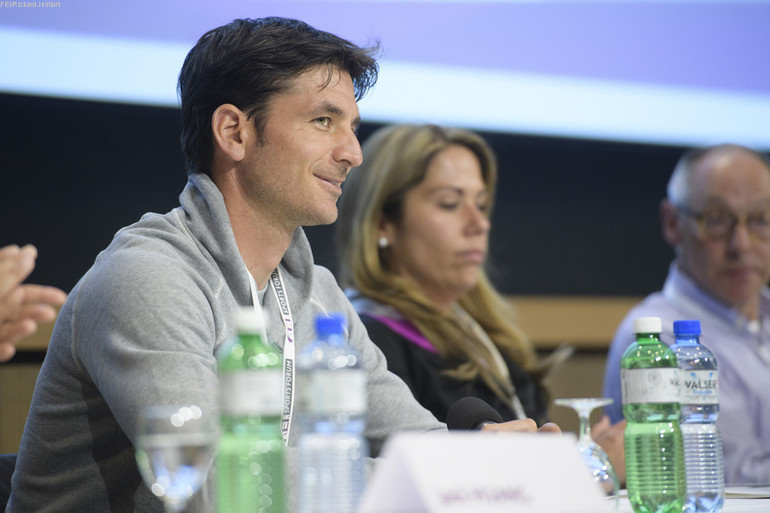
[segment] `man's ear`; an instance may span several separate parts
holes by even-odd
[[[679,212],[675,205],[666,198],[660,201],[660,213],[662,225],[662,233],[665,240],[673,247],[677,247],[682,242],[682,233],[679,224]]]
[[[245,156],[246,143],[249,139],[248,129],[250,124],[245,114],[239,109],[231,104],[222,104],[214,112],[212,116],[212,129],[215,151],[219,150],[232,160],[238,162],[242,160]]]

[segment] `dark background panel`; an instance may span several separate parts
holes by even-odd
[[[502,292],[514,294],[643,295],[661,286],[672,252],[661,239],[657,210],[669,173],[684,148],[676,147],[480,132],[495,150],[501,167],[491,241],[492,279]],[[0,132],[0,245],[33,242],[41,252],[31,281],[71,289],[118,229],[139,219],[145,211],[165,212],[176,206],[186,178],[180,146],[178,109],[0,94],[0,112],[4,116]],[[333,245],[333,226],[307,228],[318,263],[336,270],[336,255]],[[381,125],[365,123],[360,131],[362,140]]]
[[[179,126],[177,110],[137,106],[6,95],[0,95],[0,109],[4,119],[0,127],[0,170],[3,176],[0,194],[0,244],[33,242],[39,249],[38,263],[30,281],[54,284],[68,291],[89,267],[100,250],[106,247],[118,229],[137,220],[146,211],[165,212],[174,207],[186,180],[182,156],[178,141]]]

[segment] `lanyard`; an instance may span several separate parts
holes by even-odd
[[[271,286],[281,311],[281,315],[285,328],[285,336],[283,354],[283,367],[284,389],[283,409],[281,421],[281,429],[284,445],[288,444],[290,425],[294,404],[294,384],[295,372],[294,368],[295,352],[293,319],[288,299],[284,289],[280,270],[276,267],[271,274],[270,280]],[[252,296],[254,307],[261,316],[262,312],[255,281],[249,272]],[[269,341],[265,331],[264,338]]]

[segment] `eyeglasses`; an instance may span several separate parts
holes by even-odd
[[[749,234],[758,239],[770,240],[770,208],[763,211],[754,212],[746,215],[737,216],[730,212],[719,210],[710,210],[703,212],[697,212],[683,205],[677,205],[676,208],[681,212],[697,221],[702,236],[709,239],[724,239],[730,237],[737,224],[745,224]]]

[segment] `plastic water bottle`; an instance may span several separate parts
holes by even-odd
[[[624,415],[627,421],[625,433],[625,452],[627,487],[630,504],[636,513],[681,513],[685,500],[686,491],[682,433],[680,428],[679,371],[676,358],[672,351],[660,338],[662,323],[660,317],[644,317],[633,320],[636,340],[624,353],[621,362],[621,380]]]
[[[699,320],[680,320],[673,323],[675,343],[671,348],[675,354],[681,371],[680,377],[681,391],[681,428],[683,433],[687,492],[687,503],[684,511],[690,513],[700,512],[715,513],[721,511],[724,500],[724,470],[722,440],[719,430],[715,423],[719,413],[718,382],[718,371],[716,359],[706,347],[700,344],[701,327]]]
[[[297,356],[297,405],[300,434],[298,445],[298,513],[354,513],[364,491],[366,458],[368,454],[368,445],[364,435],[366,411],[366,373],[355,350],[349,346],[345,338],[346,322],[343,314],[319,315],[316,320],[317,339]]]
[[[265,329],[263,315],[252,307],[244,307],[238,313],[236,321],[237,335],[227,342],[218,355],[218,370],[220,385],[220,420],[221,434],[217,462],[217,508],[219,513],[282,513],[286,511],[284,480],[284,445],[280,429],[283,395],[282,355],[262,337]]]

